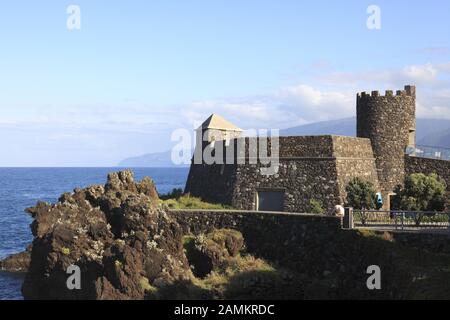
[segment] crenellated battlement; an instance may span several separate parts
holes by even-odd
[[[384,95],[380,95],[380,91],[364,92],[366,91],[357,94],[357,98],[360,99],[366,99],[392,97],[411,97],[415,98],[416,92],[415,86],[407,85],[409,86],[405,86],[404,90],[396,90],[394,95],[394,90],[386,90]]]

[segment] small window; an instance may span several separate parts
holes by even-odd
[[[408,147],[415,147],[416,143],[416,131],[412,129],[409,130],[408,143]]]
[[[280,212],[284,210],[284,191],[276,190],[265,190],[263,191],[258,191],[257,196],[257,211],[278,211]]]

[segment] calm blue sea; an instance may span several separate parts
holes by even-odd
[[[0,259],[17,252],[23,251],[32,240],[32,236],[29,226],[31,219],[24,211],[25,208],[32,206],[38,201],[55,202],[62,193],[70,191],[78,187],[84,187],[94,184],[105,184],[107,173],[120,170],[119,168],[0,168]],[[135,178],[139,180],[146,176],[152,177],[159,193],[166,193],[175,188],[184,188],[189,168],[134,168]],[[22,299],[20,288],[23,280],[21,275],[0,272],[0,299]]]

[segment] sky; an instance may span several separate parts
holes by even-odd
[[[212,113],[217,113],[243,129],[280,129],[315,122],[355,116],[356,92],[388,89],[397,90],[408,84],[416,85],[418,94],[417,116],[421,118],[450,118],[450,4],[448,0],[423,2],[398,0],[347,1],[249,0],[155,0],[148,1],[64,0],[6,0],[0,2],[0,167],[70,166],[114,166],[124,158],[168,150],[176,143],[170,140],[173,130],[183,128],[191,131]],[[366,12],[372,4],[380,9],[380,29],[367,28],[373,12]],[[70,29],[67,22],[73,22],[74,12],[67,9],[73,5],[79,8],[79,29]]]

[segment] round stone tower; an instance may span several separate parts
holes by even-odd
[[[415,86],[405,86],[405,90],[398,90],[394,96],[393,91],[387,90],[384,96],[380,95],[378,91],[374,91],[370,94],[363,92],[357,95],[357,137],[370,138],[376,162],[379,181],[385,204],[385,208],[389,208],[389,196],[397,185],[403,184],[405,174],[404,161],[406,148],[415,146],[416,123],[415,119],[416,97]]]

